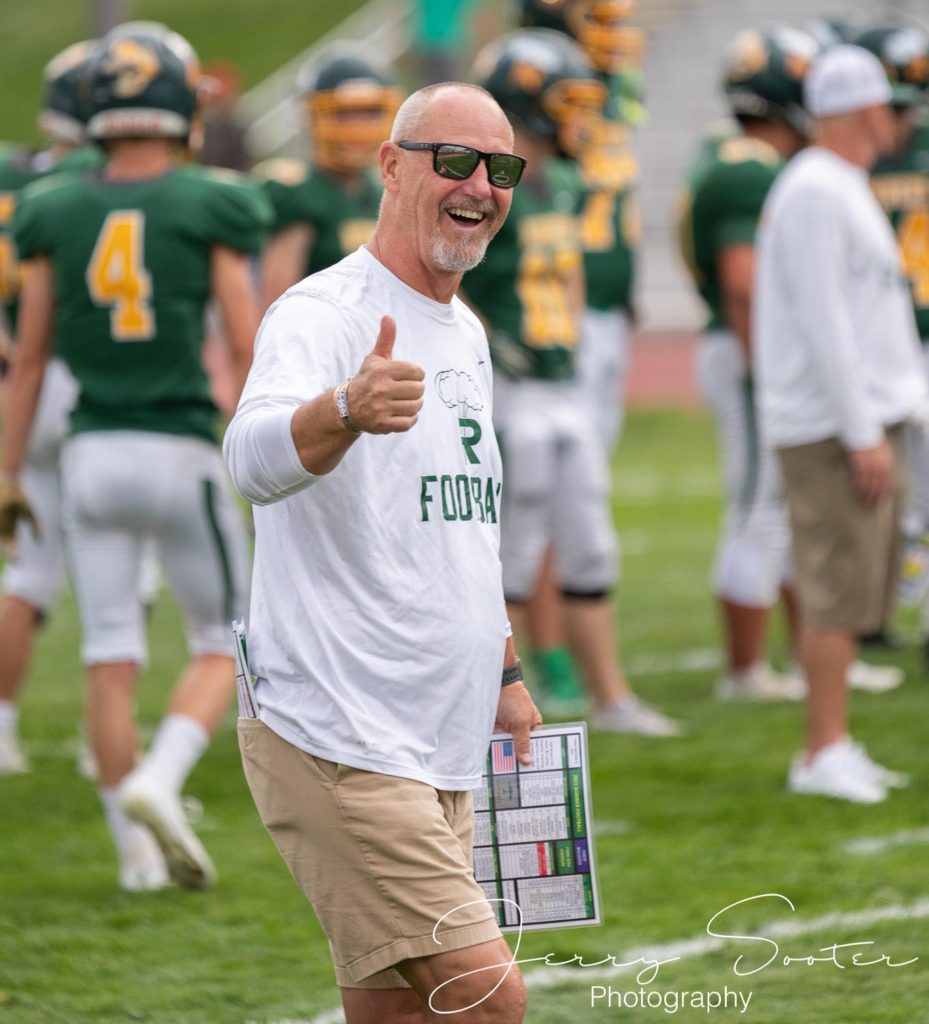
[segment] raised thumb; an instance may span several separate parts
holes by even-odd
[[[393,318],[387,314],[381,318],[379,334],[372,353],[388,360],[392,358],[392,352],[396,336],[396,324]]]

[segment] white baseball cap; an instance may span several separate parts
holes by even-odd
[[[891,102],[891,86],[883,66],[878,58],[862,47],[842,44],[829,48],[817,57],[804,82],[804,102],[809,114],[814,117],[825,117],[844,114]]]

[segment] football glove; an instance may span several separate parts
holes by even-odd
[[[16,550],[15,534],[18,521],[22,519],[30,526],[34,535],[39,538],[39,526],[27,497],[15,481],[0,478],[0,548],[8,558],[15,556]]]

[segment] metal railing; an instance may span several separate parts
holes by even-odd
[[[238,105],[240,115],[247,128],[249,151],[263,158],[274,156],[297,156],[305,153],[305,131],[302,111],[294,96],[294,84],[298,70],[308,60],[334,42],[361,41],[385,63],[392,64],[411,47],[414,0],[369,0],[371,1],[280,68],[257,86],[242,96]]]

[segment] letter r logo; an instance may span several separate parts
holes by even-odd
[[[459,424],[461,431],[461,441],[464,448],[470,464],[479,464],[480,460],[478,456],[474,451],[475,446],[481,441],[482,434],[482,430],[479,422],[475,420],[466,418],[459,418]]]

